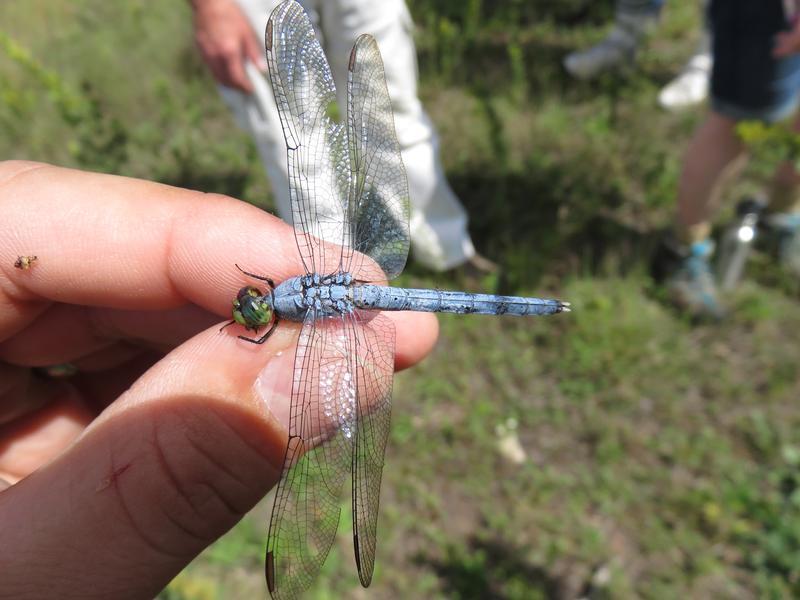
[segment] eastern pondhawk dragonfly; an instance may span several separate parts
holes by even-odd
[[[271,517],[266,556],[266,578],[272,598],[294,598],[311,585],[329,552],[338,527],[343,483],[351,475],[355,556],[361,584],[369,586],[374,568],[380,484],[390,420],[395,334],[393,322],[379,311],[403,310],[470,314],[547,315],[569,310],[568,303],[554,300],[423,289],[392,288],[381,284],[402,272],[409,249],[409,210],[408,187],[399,148],[380,52],[372,35],[361,35],[353,45],[348,67],[346,120],[338,121],[335,87],[330,68],[307,15],[295,0],[287,0],[274,9],[265,31],[269,73],[286,142],[295,237],[306,273],[276,284],[268,278],[244,272],[268,285],[265,293],[253,286],[242,287],[234,301],[233,321],[255,332],[268,328],[259,338],[240,337],[254,343],[264,343],[282,318],[302,323],[296,352],[291,399],[288,447]]]

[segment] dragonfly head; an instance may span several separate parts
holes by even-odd
[[[265,295],[259,289],[252,286],[247,286],[240,289],[236,297],[233,301],[232,317],[235,322],[243,326],[247,329],[257,332],[260,328],[269,324],[272,319],[273,309],[273,303],[272,292]]]

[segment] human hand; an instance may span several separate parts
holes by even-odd
[[[21,162],[0,163],[0,373],[0,480],[0,509],[2,596],[12,598],[151,598],[205,547],[235,524],[278,480],[287,441],[288,414],[297,326],[284,320],[262,347],[236,339],[237,327],[218,331],[238,289],[247,282],[233,262],[280,280],[302,271],[291,227],[256,208],[234,199],[142,181]],[[433,316],[411,313],[386,313],[397,325],[397,369],[414,364],[432,348],[437,332]],[[78,368],[76,376],[58,379],[36,375],[31,368],[67,362]],[[13,267],[18,255],[38,255],[27,270]]]
[[[249,94],[254,90],[244,68],[245,60],[249,59],[264,73],[267,69],[263,48],[241,10],[232,0],[192,0],[191,4],[194,10],[194,21],[195,39],[204,60],[209,67],[216,81],[225,86],[234,88]]]
[[[800,19],[795,18],[793,26],[790,30],[776,34],[773,49],[773,57],[777,59],[784,58],[792,54],[800,52]]]

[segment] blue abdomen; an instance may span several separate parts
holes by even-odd
[[[548,315],[564,311],[568,305],[557,300],[510,296],[504,296],[453,291],[400,288],[366,285],[353,287],[353,303],[360,308],[376,310],[399,311],[442,312],[462,314],[510,315],[523,316]]]

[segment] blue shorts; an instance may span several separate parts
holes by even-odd
[[[781,59],[772,58],[772,51],[776,34],[790,29],[782,0],[712,0],[709,10],[709,21],[712,32],[714,64],[711,83],[712,106],[715,111],[736,120],[757,120],[774,122],[791,116],[800,103],[800,54]]]

